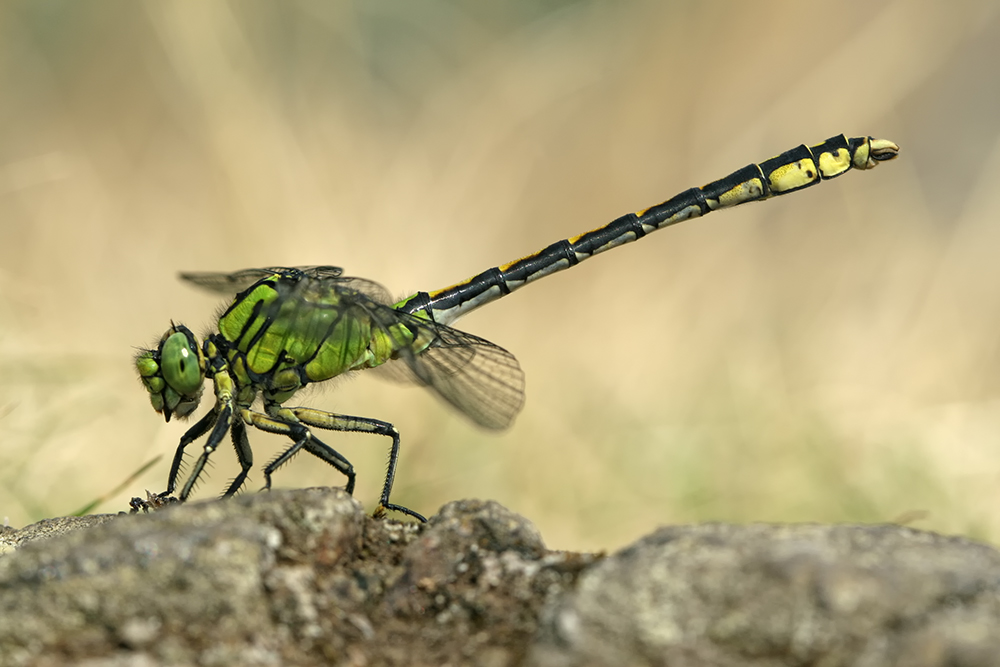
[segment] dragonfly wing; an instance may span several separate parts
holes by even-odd
[[[417,384],[422,385],[426,384],[411,370],[409,363],[397,358],[388,362],[368,370],[367,372],[376,376],[381,379],[403,384]]]
[[[293,271],[300,271],[309,277],[320,279],[337,278],[341,276],[344,270],[340,267],[327,265],[314,265],[310,266],[295,267]],[[281,267],[276,267],[270,270],[277,271],[285,271],[289,270]]]
[[[347,290],[358,293],[378,304],[387,305],[392,305],[392,300],[390,294],[382,285],[373,281],[361,278],[351,277],[337,278],[338,285],[342,290]]]
[[[408,360],[412,371],[446,400],[481,426],[492,429],[504,429],[510,425],[523,406],[524,398],[524,375],[515,357],[508,351],[486,340],[444,325],[437,325],[438,337],[431,346]]]
[[[179,274],[180,278],[210,292],[228,295],[233,295],[243,291],[262,279],[278,275],[298,275],[316,279],[323,279],[338,278],[342,273],[342,268],[333,266],[309,266],[305,267],[271,267],[246,269],[234,272],[183,272]]]
[[[275,273],[273,269],[259,268],[261,269],[248,269],[231,273],[217,272],[183,272],[179,274],[180,278],[210,292],[229,295],[241,292],[256,282]]]
[[[524,375],[515,357],[508,351],[486,340],[451,327],[434,323],[387,307],[379,307],[373,314],[375,320],[388,334],[391,325],[402,321],[412,330],[421,331],[418,340],[431,340],[428,347],[415,351],[408,341],[398,341],[398,360],[387,364],[381,375],[389,379],[415,382],[429,387],[450,404],[481,426],[492,429],[502,429],[508,427],[524,404]]]

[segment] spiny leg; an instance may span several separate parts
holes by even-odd
[[[422,522],[426,522],[425,518],[418,513],[403,506],[391,503],[389,499],[393,484],[399,455],[400,437],[398,430],[390,423],[374,419],[336,414],[310,408],[279,408],[276,414],[291,413],[298,420],[313,427],[336,431],[367,433],[392,437],[392,442],[386,475],[378,507],[374,513],[377,517],[388,510],[397,511],[415,518]],[[323,457],[306,444],[306,449],[315,455]]]
[[[272,474],[303,448],[332,466],[347,477],[345,489],[349,494],[353,494],[356,478],[356,474],[352,465],[346,458],[316,438],[307,427],[293,417],[289,419],[287,415],[267,415],[257,412],[247,411],[251,424],[261,430],[289,437],[294,441],[293,445],[280,454],[264,468],[265,482],[265,489],[270,489]]]
[[[214,409],[206,414],[183,435],[177,447],[168,478],[168,483],[166,491],[158,495],[161,497],[166,497],[171,495],[175,490],[186,446],[203,436],[216,422],[218,415],[218,411]]]
[[[249,472],[253,465],[253,454],[249,442],[244,421],[239,418],[234,418],[232,423],[231,432],[232,440],[238,460],[241,466],[241,471],[232,482],[230,486],[223,495],[223,497],[229,497],[236,493],[242,486],[247,478]]]
[[[317,438],[310,431],[308,440],[305,442],[304,447],[308,452],[340,470],[340,464],[337,462],[342,462],[348,466],[350,472],[344,472],[348,477],[348,482],[345,489],[348,494],[353,495],[356,477],[353,465],[335,450],[324,443]],[[275,464],[275,469],[282,464]]]
[[[215,450],[231,427],[233,420],[233,408],[230,403],[222,407],[218,414],[218,419],[205,445],[202,453],[196,461],[179,497],[181,501],[185,501],[193,490],[195,483],[202,472],[210,456]]]

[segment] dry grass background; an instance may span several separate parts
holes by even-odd
[[[461,321],[459,326],[515,351],[529,378],[527,407],[510,432],[481,433],[425,393],[361,376],[309,395],[312,406],[391,420],[404,435],[395,499],[427,513],[461,496],[493,497],[534,520],[555,548],[614,548],[664,523],[710,520],[910,521],[916,526],[998,540],[1000,532],[1000,174],[1000,5],[990,0],[960,2],[723,3],[638,1],[158,2],[3,2],[0,19],[0,513],[13,525],[69,512],[110,489],[156,453],[166,458],[102,509],[115,512],[142,489],[162,490],[172,450],[185,427],[154,416],[130,365],[134,347],[151,343],[173,319],[203,331],[217,302],[175,280],[178,270],[227,270],[263,265],[332,263],[385,284],[395,295],[440,287],[792,147],[842,132],[891,138],[903,147],[900,160],[808,191],[675,227],[552,278]],[[358,495],[371,508],[381,483],[387,442],[369,436],[327,436],[360,470]],[[342,484],[336,473],[303,454],[276,477],[279,485]],[[237,469],[232,451],[221,449],[199,496],[216,495]],[[257,463],[266,462],[284,442],[252,433]]]

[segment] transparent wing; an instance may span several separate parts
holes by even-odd
[[[378,283],[367,279],[352,277],[336,278],[336,284],[341,292],[347,291],[359,293],[378,304],[386,305],[387,306],[393,304],[388,290]]]
[[[408,360],[413,372],[446,400],[483,427],[494,429],[507,428],[522,408],[524,400],[524,375],[515,357],[508,351],[486,340],[440,324],[436,329],[438,337],[432,346]]]
[[[387,368],[381,375],[398,380],[410,380],[429,387],[450,404],[481,426],[492,429],[507,428],[522,408],[524,400],[524,375],[515,357],[508,351],[486,340],[450,327],[438,324],[373,303],[372,316],[388,334],[389,325],[400,322],[419,332],[417,340],[423,342],[431,340],[427,348],[414,350],[411,344],[399,340],[399,361],[386,363]]]
[[[246,269],[230,273],[220,272],[183,272],[179,274],[180,278],[197,286],[212,292],[228,295],[233,295],[246,289],[260,280],[274,276],[287,276],[297,278],[307,277],[321,280],[339,277],[342,273],[342,268],[333,266],[308,266],[306,267],[274,267]]]
[[[283,277],[292,279],[282,282],[287,286],[282,298],[283,302],[294,299],[308,308],[342,301],[345,306],[352,305],[361,305],[367,309],[369,306],[382,305],[386,307],[392,303],[389,293],[384,287],[374,281],[355,277],[342,277],[333,274],[321,275],[314,273],[315,269],[337,268],[335,267],[311,267],[308,272],[302,272],[298,269],[287,270]]]

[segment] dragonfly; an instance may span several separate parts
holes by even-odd
[[[426,386],[478,426],[499,431],[510,425],[524,403],[524,373],[513,354],[487,340],[449,326],[458,318],[546,276],[574,266],[594,255],[640,239],[656,230],[721,209],[801,190],[854,169],[867,170],[898,156],[899,147],[889,140],[839,135],[813,146],[802,145],[758,164],[752,164],[701,187],[693,187],[657,205],[620,217],[597,229],[556,242],[533,254],[486,270],[456,284],[434,291],[420,291],[394,303],[383,286],[363,278],[344,276],[341,267],[330,266],[253,268],[232,273],[181,273],[181,279],[232,298],[211,332],[200,341],[185,325],[172,323],[154,347],[138,351],[134,362],[153,408],[166,419],[190,417],[201,401],[207,379],[216,393],[211,409],[182,435],[169,471],[166,490],[155,497],[165,499],[177,492],[186,447],[208,434],[202,450],[179,493],[179,501],[188,499],[211,456],[229,434],[241,469],[222,496],[232,496],[242,488],[254,463],[247,427],[289,437],[291,443],[263,468],[266,489],[270,489],[274,472],[303,449],[346,476],[345,492],[353,494],[357,474],[349,460],[317,437],[313,429],[374,434],[391,439],[387,469],[375,516],[395,511],[425,522],[422,514],[390,501],[400,450],[400,433],[390,422],[286,404],[305,386],[366,369],[383,369],[388,375]]]

